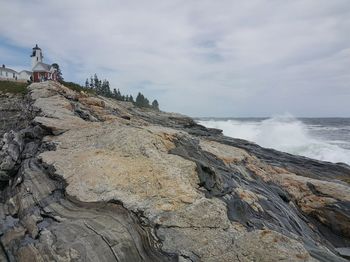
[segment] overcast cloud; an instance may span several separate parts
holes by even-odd
[[[96,72],[100,77],[109,79],[113,87],[121,89],[123,93],[137,94],[139,90],[151,99],[157,98],[163,110],[180,112],[194,116],[269,116],[288,112],[297,116],[350,116],[350,0],[251,0],[247,1],[217,0],[128,1],[66,0],[55,1],[1,0],[0,8],[0,62],[19,68],[29,65],[29,55],[32,47],[37,43],[43,50],[46,61],[60,63],[66,79],[83,83],[90,74]]]

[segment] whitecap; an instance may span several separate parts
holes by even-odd
[[[316,137],[311,134],[307,125],[290,115],[283,115],[260,121],[235,120],[217,121],[214,119],[206,121],[199,121],[200,124],[208,127],[222,129],[224,134],[224,135],[236,138],[239,138],[254,142],[264,147],[276,149],[281,151],[325,161],[336,162],[334,163],[341,162],[350,164],[350,151],[336,144],[339,140],[335,143]],[[328,128],[331,132],[335,130],[335,128]],[[349,143],[346,141],[341,141],[345,144]]]

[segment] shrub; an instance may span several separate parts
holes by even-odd
[[[82,91],[95,94],[95,91],[90,89],[87,89],[80,85],[76,83],[72,82],[69,82],[61,81],[59,82],[68,88],[75,91],[80,92]]]

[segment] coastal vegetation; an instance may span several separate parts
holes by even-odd
[[[87,89],[80,85],[76,83],[72,82],[60,81],[60,83],[69,88],[75,91],[80,92],[86,92],[92,94],[96,94],[96,92],[95,91],[91,89]]]
[[[0,92],[3,93],[21,94],[25,94],[27,93],[27,89],[28,83],[24,82],[12,81],[0,81]]]
[[[86,79],[84,87],[76,84],[75,83],[74,87],[76,91],[79,89],[90,92],[107,97],[115,99],[119,101],[123,101],[130,102],[134,104],[139,107],[146,108],[150,108],[155,110],[159,110],[159,104],[157,100],[153,100],[151,104],[148,98],[146,98],[140,91],[134,101],[133,95],[126,95],[122,94],[120,90],[114,88],[112,91],[109,82],[107,79],[102,80],[98,78],[97,74],[93,74],[95,75]]]
[[[64,81],[64,80],[60,67],[57,63],[53,63],[51,66],[55,68],[57,72],[57,80],[60,82]]]

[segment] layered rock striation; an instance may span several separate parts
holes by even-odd
[[[223,136],[219,130],[211,129],[198,125],[190,118],[180,115],[141,109],[127,102],[119,102],[109,99],[75,92],[57,83],[48,82],[31,84],[27,98],[21,100],[20,113],[11,115],[26,124],[12,129],[6,128],[0,147],[0,175],[2,188],[0,207],[0,260],[9,261],[344,261],[348,258],[350,243],[350,167],[346,165],[327,163],[263,148],[249,142]]]

